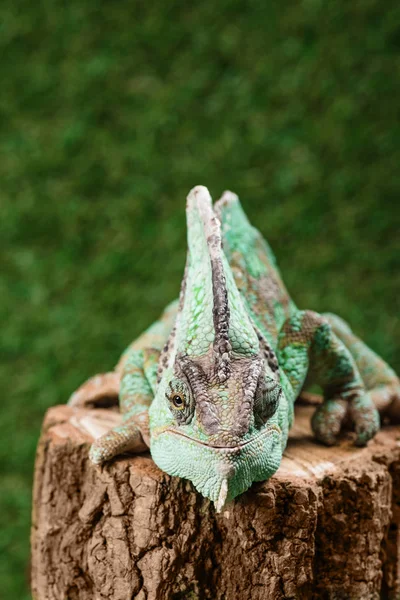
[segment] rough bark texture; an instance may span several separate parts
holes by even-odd
[[[32,593],[36,600],[145,600],[180,599],[245,600],[310,598],[363,600],[400,597],[400,462],[399,427],[386,427],[366,449],[355,449],[348,438],[339,447],[326,448],[314,443],[309,426],[311,407],[300,406],[296,412],[296,423],[280,470],[270,481],[254,486],[218,516],[213,507],[195,491],[189,482],[167,476],[156,467],[149,456],[121,457],[102,469],[96,469],[88,462],[89,431],[110,427],[120,416],[109,410],[84,411],[61,406],[50,410],[45,419],[36,462],[32,535]]]

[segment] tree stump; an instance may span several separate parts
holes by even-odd
[[[202,599],[209,600],[342,599],[400,598],[399,550],[400,489],[400,427],[386,427],[366,448],[358,449],[351,445],[351,433],[338,447],[327,448],[315,443],[310,430],[310,417],[314,409],[309,406],[297,406],[295,424],[280,470],[269,481],[257,484],[231,504],[222,514],[216,514],[211,503],[199,495],[188,481],[170,477],[159,470],[148,455],[120,457],[100,469],[89,464],[88,451],[93,433],[108,429],[120,419],[119,414],[110,410],[100,409],[88,411],[59,406],[49,410],[46,416],[36,458],[32,536],[32,587],[35,600],[125,600]]]

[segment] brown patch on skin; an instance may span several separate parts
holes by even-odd
[[[230,353],[232,348],[229,338],[229,329],[230,315],[226,282],[221,259],[211,260],[212,276],[213,298],[213,315],[215,335],[214,346],[214,350],[215,358],[218,364],[217,369],[217,376],[221,382],[225,381],[229,376],[230,372]]]
[[[217,433],[218,427],[218,417],[216,408],[210,400],[208,388],[216,378],[214,367],[213,352],[211,347],[207,354],[194,359],[184,355],[178,355],[175,360],[174,371],[176,377],[185,379],[191,391],[195,404],[198,419],[205,432],[209,434]]]
[[[199,203],[199,211],[202,217],[203,221],[211,267],[212,275],[213,311],[213,319],[215,335],[214,344],[214,355],[217,367],[216,374],[220,382],[226,381],[230,373],[230,359],[231,345],[229,339],[229,335],[230,313],[228,299],[228,292],[226,284],[226,279],[222,262],[222,243],[221,238],[220,223],[209,205]]]
[[[313,340],[317,329],[322,325],[327,323],[326,319],[316,312],[307,310],[302,312],[301,328],[294,328],[290,321],[285,321],[284,325],[281,330],[282,334],[284,334],[285,345],[298,342],[302,343],[314,341]]]
[[[276,303],[282,305],[284,319],[289,318],[291,314],[290,307],[290,298],[278,274],[266,260],[262,260],[268,270],[268,274],[257,279],[249,274],[244,264],[244,258],[239,252],[233,252],[229,261],[234,277],[235,283],[241,294],[246,298],[250,308],[259,318],[262,322],[266,330],[276,339],[278,335],[280,326],[274,317]],[[253,294],[256,298],[255,302],[249,301]]]
[[[174,365],[175,376],[186,380],[193,396],[199,425],[209,437],[209,442],[216,445],[229,446],[237,445],[249,429],[258,388],[263,385],[263,379],[265,375],[265,362],[261,355],[250,358],[236,357],[231,357],[230,374],[227,380],[221,383],[215,370],[215,365],[212,348],[207,354],[194,359],[179,354]]]
[[[255,330],[258,337],[260,345],[260,349],[263,351],[264,357],[273,375],[279,379],[279,365],[278,360],[276,354],[273,349],[268,343],[267,341],[261,333],[256,327]]]

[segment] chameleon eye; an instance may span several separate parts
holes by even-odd
[[[171,412],[173,416],[179,425],[188,424],[192,418],[194,412],[193,397],[186,383],[180,379],[174,378],[170,383],[165,395]]]
[[[184,399],[180,394],[175,394],[171,397],[171,401],[173,405],[177,410],[181,410],[183,409],[185,404]]]

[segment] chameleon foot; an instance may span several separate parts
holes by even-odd
[[[132,420],[128,420],[124,423],[116,427],[102,436],[98,439],[94,441],[90,449],[89,457],[93,464],[99,465],[124,452],[133,452],[138,453],[146,451],[148,448],[147,444],[144,442],[142,433],[137,423]]]
[[[120,375],[116,372],[110,372],[97,375],[88,380],[83,384],[73,393],[68,402],[70,406],[82,408],[89,408],[113,405],[118,403],[118,398],[120,383]]]
[[[370,392],[371,397],[382,418],[392,424],[400,424],[400,380],[398,384],[380,386],[373,389]]]
[[[317,408],[312,418],[312,428],[317,439],[327,445],[334,445],[336,442],[342,426],[346,418],[347,410],[347,403],[343,400],[327,400]]]
[[[353,426],[356,433],[356,439],[355,444],[359,446],[363,446],[376,434],[379,429],[379,414],[374,405],[370,395],[366,393],[350,401],[339,399],[326,400],[322,405],[318,407],[312,418],[312,428],[318,440],[327,445],[332,445],[336,443],[341,430],[349,422]]]

